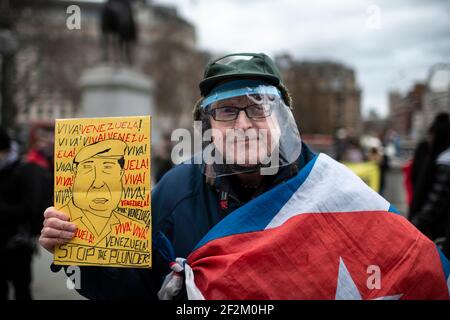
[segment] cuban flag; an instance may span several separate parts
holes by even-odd
[[[304,167],[296,176],[256,198],[230,214],[210,230],[186,259],[178,259],[172,263],[173,272],[167,277],[159,294],[160,298],[170,298],[169,291],[180,285],[180,281],[185,281],[189,299],[351,299],[360,300],[383,299],[449,299],[449,262],[433,243],[403,217],[382,197],[371,189],[358,177],[343,165],[324,154],[319,154]],[[184,273],[184,280],[179,276]]]

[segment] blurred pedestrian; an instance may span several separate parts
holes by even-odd
[[[364,153],[357,139],[355,138],[351,138],[345,150],[342,158],[343,162],[356,163],[360,163],[364,161],[365,160]]]
[[[429,174],[425,172],[427,163],[431,149],[432,139],[433,135],[434,125],[431,125],[427,132],[426,138],[420,142],[415,149],[414,154],[411,165],[410,171],[410,175],[408,178],[411,184],[412,191],[411,194],[411,201],[409,204],[409,219],[412,220],[419,210],[421,205],[422,205],[427,192],[429,189],[431,181]],[[430,180],[426,183],[427,187],[425,189],[425,180]]]
[[[380,173],[379,182],[379,192],[382,196],[384,194],[385,184],[386,174],[389,169],[389,159],[387,155],[379,148],[375,147],[372,147],[369,152],[367,158],[370,161],[372,161],[377,164]]]
[[[409,208],[410,207],[412,202],[413,196],[413,185],[411,177],[412,177],[412,168],[413,160],[409,160],[402,166],[403,178],[403,182],[406,193],[407,204]]]
[[[25,156],[24,161],[27,165],[27,170],[32,173],[33,179],[39,186],[38,191],[39,197],[36,197],[36,201],[35,205],[39,208],[33,211],[35,214],[31,217],[32,219],[31,230],[33,235],[37,235],[41,232],[43,221],[42,210],[53,204],[53,191],[54,187],[53,182],[54,178],[53,174],[54,162],[54,129],[53,125],[37,125],[31,130],[30,137],[30,147]]]
[[[4,300],[8,299],[9,294],[8,289],[8,283],[11,282],[15,293],[15,299],[20,300],[29,300],[32,298],[30,285],[31,285],[31,265],[32,255],[35,247],[33,238],[30,231],[30,214],[33,209],[32,202],[34,187],[27,171],[23,168],[20,160],[18,143],[12,141],[4,129],[0,128],[0,243],[0,254],[2,258],[2,262],[0,266],[0,282],[2,298]]]
[[[171,145],[170,134],[165,134],[159,146],[154,153],[154,157],[152,161],[152,164],[154,168],[155,176],[155,183],[159,182],[159,181],[164,175],[167,172],[173,167],[173,163],[171,159]]]
[[[413,213],[411,220],[419,229],[433,240],[447,236],[447,240],[444,244],[444,252],[450,257],[450,252],[448,234],[450,231],[449,223],[450,209],[450,119],[448,113],[442,113],[437,115],[430,130],[431,137],[427,155],[423,168],[416,186],[414,189],[414,196],[411,208]]]
[[[335,152],[334,158],[339,162],[343,161],[344,154],[347,147],[348,142],[347,131],[345,128],[341,128],[337,130],[334,136],[334,154]]]

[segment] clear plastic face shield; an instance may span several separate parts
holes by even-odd
[[[296,162],[301,152],[301,140],[299,132],[290,108],[285,105],[278,89],[261,81],[251,80],[235,80],[216,87],[203,101],[201,105],[203,113],[201,128],[195,128],[202,131],[203,147],[201,156],[205,175],[212,178],[228,175],[257,172],[263,175],[276,175],[280,168]]]

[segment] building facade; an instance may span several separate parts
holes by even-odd
[[[402,139],[409,140],[413,143],[425,138],[427,131],[437,114],[444,112],[450,113],[450,64],[440,63],[433,66],[429,69],[428,76],[424,83],[416,83],[407,93],[403,95],[398,92],[389,92],[389,115],[390,127],[396,131]]]
[[[292,95],[294,104],[294,114],[297,123],[302,133],[309,134],[319,134],[334,135],[338,129],[344,129],[356,136],[360,134],[362,129],[361,112],[361,91],[356,82],[355,74],[354,70],[339,63],[329,62],[312,62],[296,61],[288,56],[277,57],[277,62],[283,74],[283,78]]]
[[[398,92],[389,92],[389,117],[390,127],[398,133],[402,139],[417,139],[416,134],[413,129],[414,121],[418,121],[413,118],[424,110],[424,106],[423,102],[426,89],[426,85],[422,83],[417,83],[403,96]]]

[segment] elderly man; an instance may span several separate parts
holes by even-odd
[[[388,202],[369,188],[350,171],[324,154],[316,155],[302,142],[291,111],[292,101],[272,60],[267,55],[246,53],[229,55],[213,61],[206,67],[204,80],[200,84],[201,98],[194,108],[194,120],[202,122],[203,150],[189,161],[175,167],[164,176],[152,193],[153,227],[153,270],[83,268],[80,293],[89,298],[98,299],[138,297],[168,299],[307,299],[419,299],[448,298],[447,278],[448,270],[443,271],[439,254],[436,247],[393,209]],[[57,211],[50,207],[45,213],[47,227],[63,231],[61,237],[51,237],[41,244],[51,252],[55,243],[67,241],[72,235],[69,231],[71,224]]]

